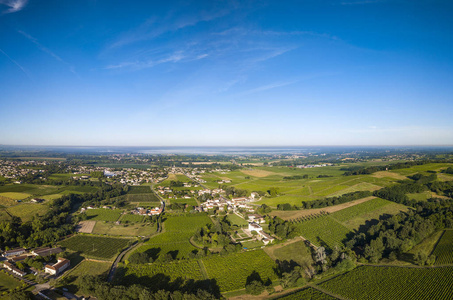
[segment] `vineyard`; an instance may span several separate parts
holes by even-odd
[[[441,238],[433,252],[433,253],[436,257],[436,260],[435,264],[437,265],[448,264],[452,264],[453,262],[453,230],[446,230],[443,234]]]
[[[273,299],[286,300],[297,300],[301,299],[316,300],[332,300],[337,299],[318,290],[314,288],[310,287],[309,287],[300,291],[281,297],[275,298]]]
[[[262,250],[257,250],[240,253],[231,254],[226,256],[214,255],[207,257],[202,260],[207,272],[209,278],[216,280],[222,292],[236,290],[245,288],[247,279],[253,272],[257,272],[265,283],[268,279],[273,280],[277,279],[274,269],[276,266],[275,262]]]
[[[114,257],[118,252],[126,247],[131,240],[129,239],[116,238],[104,237],[100,237],[84,235],[78,235],[62,241],[58,244],[73,251],[80,252],[81,254],[103,259],[110,259]]]
[[[334,278],[321,284],[320,287],[333,293],[349,299],[393,299],[397,300],[404,299],[453,299],[453,290],[452,286],[453,282],[453,267],[429,268],[381,267],[361,266],[347,273]]]
[[[166,284],[177,281],[178,279],[187,280],[191,279],[196,280],[202,280],[204,279],[198,263],[196,260],[182,260],[170,263],[162,264],[157,263],[141,265],[132,264],[127,266],[125,271],[120,280],[122,284],[126,285],[139,284],[146,286],[164,288]]]
[[[189,241],[198,229],[211,222],[210,218],[205,214],[194,214],[188,215],[175,216],[169,215],[164,222],[164,232],[153,237],[136,251],[141,252],[148,251],[153,253],[157,253],[157,259],[162,260],[167,258],[167,254],[171,255],[172,259],[179,259],[188,258],[189,253],[197,249]]]
[[[123,212],[121,210],[101,209],[87,209],[85,212],[88,217],[88,220],[97,221],[102,221],[113,222],[117,221],[120,216]]]
[[[151,193],[151,187],[149,186],[129,186],[127,193],[130,194],[142,194]]]
[[[325,245],[331,248],[342,245],[342,241],[346,238],[350,230],[327,215],[321,215],[317,217],[307,220],[296,222],[295,224],[298,228],[302,236],[309,240],[314,244],[318,246]]]
[[[361,203],[339,211],[332,213],[332,217],[337,220],[341,222],[345,222],[351,219],[358,217],[362,215],[373,211],[383,206],[390,204],[389,201],[378,198],[375,198],[362,203]]]

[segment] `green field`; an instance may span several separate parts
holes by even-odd
[[[111,222],[97,221],[92,233],[95,234],[101,234],[119,236],[148,236],[156,232],[156,225],[152,225],[144,223],[134,224],[125,224],[117,225]]]
[[[230,221],[232,225],[243,226],[247,226],[249,222],[244,219],[233,213],[227,215],[227,219]]]
[[[287,262],[293,261],[300,266],[304,267],[313,264],[313,261],[311,251],[309,247],[305,245],[304,241],[298,241],[285,245],[279,244],[270,247],[266,247],[264,250],[272,259],[282,261],[289,261]]]
[[[410,198],[408,199],[413,199],[419,201],[425,201],[431,198],[432,198],[432,192],[428,191],[424,191],[426,192],[418,193],[411,193],[406,195]]]
[[[28,203],[24,203],[22,204],[17,205],[7,208],[7,210],[10,214],[15,216],[20,217],[23,222],[31,221],[34,215],[44,215],[49,209],[49,208],[46,204]]]
[[[121,222],[140,223],[144,221],[145,216],[141,215],[133,214],[127,213],[129,214],[123,214],[121,218],[120,219]]]
[[[309,288],[303,288],[305,289],[299,291],[285,296],[273,298],[273,299],[286,300],[297,300],[301,299],[312,300],[331,300],[338,299],[311,287],[307,287]]]
[[[1,272],[0,270],[0,292],[6,292],[9,290],[14,289],[22,285],[22,283],[14,277],[10,275],[9,275],[2,270]]]
[[[165,214],[166,219],[163,224],[164,232],[153,237],[137,250],[139,252],[145,252],[152,253],[153,259],[164,260],[168,254],[174,259],[178,259],[187,258],[189,253],[197,249],[189,241],[198,229],[212,222],[210,219],[205,213],[198,213],[196,214],[189,214],[178,216]]]
[[[172,204],[175,203],[182,204],[186,204],[192,206],[196,206],[198,205],[197,201],[193,198],[189,198],[191,199],[172,199],[170,200]]]
[[[69,275],[72,276],[79,277],[85,275],[102,275],[106,277],[113,263],[109,262],[104,262],[92,261],[84,260],[71,271]]]
[[[18,203],[14,200],[13,199],[1,196],[0,197],[0,206],[7,207],[7,206],[11,206],[16,204]]]
[[[204,266],[205,266],[209,279],[215,279],[222,292],[237,290],[245,288],[247,278],[255,272],[258,273],[260,277],[265,283],[268,279],[272,281],[277,279],[277,274],[273,271],[276,266],[275,262],[262,250],[253,250],[247,252],[237,253],[224,256],[217,255],[213,255],[203,259],[202,260]]]
[[[104,221],[113,222],[117,221],[123,212],[122,210],[118,210],[114,209],[115,210],[109,209],[87,209],[85,212],[88,217],[88,220],[97,221]]]
[[[427,171],[439,171],[446,168],[453,166],[453,164],[445,163],[433,163],[429,164],[426,164],[403,169],[392,170],[392,172],[394,172],[405,176],[412,175],[417,173],[421,173],[425,175],[428,175]]]
[[[147,186],[129,186],[127,194],[143,194],[152,193],[151,188],[148,184]]]
[[[16,200],[22,200],[27,198],[31,196],[30,194],[18,192],[3,192],[5,193],[0,193],[0,196]]]
[[[102,237],[83,235],[77,235],[67,239],[59,242],[60,245],[73,251],[79,252],[83,255],[91,256],[96,258],[109,260],[113,258],[117,254],[128,245],[131,240],[122,238]]]
[[[436,261],[435,264],[437,265],[448,264],[452,264],[453,262],[453,230],[445,230],[441,238],[435,248],[433,252],[433,253],[436,257]]]
[[[393,299],[397,300],[402,299],[453,299],[453,291],[452,287],[453,281],[453,267],[433,268],[382,267],[361,266],[345,274],[336,277],[321,284],[320,287],[333,293],[349,299]]]
[[[64,173],[55,173],[50,176],[49,175],[49,179],[56,180],[67,180],[73,177],[89,176],[91,174],[82,174]]]
[[[124,285],[139,284],[154,288],[162,289],[177,281],[181,280],[182,282],[192,279],[196,281],[204,279],[199,265],[196,260],[182,260],[164,264],[156,263],[142,265],[130,264],[126,267],[124,266],[120,276],[119,282]]]

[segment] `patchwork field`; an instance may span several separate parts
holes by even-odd
[[[149,186],[129,186],[129,188],[127,194],[142,194],[151,193],[151,187]]]
[[[0,193],[0,196],[16,200],[22,200],[27,198],[31,196],[30,194],[17,192],[3,192],[5,193]]]
[[[113,263],[109,262],[104,262],[94,261],[84,260],[71,271],[70,274],[72,276],[79,277],[85,275],[102,275],[107,276],[109,270]]]
[[[1,196],[0,197],[0,206],[5,206],[3,207],[11,206],[17,204],[17,202],[13,199],[7,197]]]
[[[76,228],[76,231],[82,233],[92,233],[93,230],[95,225],[96,225],[96,221],[81,221]]]
[[[433,253],[436,257],[436,261],[435,264],[437,265],[448,264],[452,264],[453,262],[453,230],[445,230],[441,238],[435,248],[433,252]]]
[[[338,276],[319,285],[322,288],[333,293],[349,299],[449,299],[453,299],[453,289],[451,288],[453,281],[453,267],[433,268],[416,268],[394,267],[383,267],[361,266],[345,274]]]
[[[67,239],[60,242],[59,243],[61,246],[80,253],[81,255],[85,255],[101,259],[109,260],[114,258],[116,254],[127,246],[132,240],[128,239],[121,238],[101,237],[85,235],[77,235]]]
[[[153,259],[161,261],[165,259],[169,255],[174,259],[178,259],[187,258],[189,253],[195,250],[200,250],[191,245],[189,240],[194,234],[200,228],[211,222],[210,218],[204,213],[199,213],[197,214],[188,214],[179,216],[171,215],[167,215],[163,224],[164,232],[153,237],[137,250],[139,252],[147,252],[153,255]]]
[[[128,213],[127,214],[123,214],[119,220],[121,222],[140,223],[144,221],[145,216],[141,215],[134,214]]]
[[[207,274],[210,279],[215,279],[222,292],[237,290],[245,288],[247,278],[256,272],[265,283],[268,279],[272,281],[277,279],[274,269],[276,266],[275,262],[262,250],[254,250],[246,252],[232,254],[224,256],[217,255],[213,255],[206,258],[202,259],[203,264],[206,268]]]

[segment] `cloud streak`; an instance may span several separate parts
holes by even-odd
[[[38,42],[38,40],[27,33],[23,31],[19,30],[18,31],[18,32],[30,41],[34,43],[40,50],[46,53],[58,61],[68,66],[70,72],[76,75],[75,69],[74,66],[73,66],[65,61],[59,56],[49,49]]]
[[[17,62],[14,60],[6,53],[0,48],[0,53],[1,53],[5,56],[14,64],[31,80],[31,78],[27,71]]]
[[[7,14],[17,12],[23,9],[26,5],[28,1],[29,0],[0,0],[0,4],[2,4],[10,8],[6,10],[2,13],[4,14]]]

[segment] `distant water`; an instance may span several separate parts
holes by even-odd
[[[453,151],[453,146],[290,146],[260,147],[138,147],[130,147],[88,146],[84,147],[80,146],[4,146],[0,145],[0,151],[18,151],[31,152],[38,151],[67,153],[94,154],[119,154],[130,153],[153,154],[167,154],[208,155],[223,155],[227,154],[231,155],[272,154],[306,154],[311,153],[315,154],[328,153],[368,152],[395,151],[425,151],[440,152]]]

